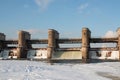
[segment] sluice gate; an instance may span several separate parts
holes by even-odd
[[[60,38],[59,33],[59,32],[53,29],[49,29],[48,32],[48,39],[31,39],[31,35],[29,32],[23,31],[19,31],[18,35],[18,39],[16,40],[6,40],[6,37],[4,33],[0,33],[0,59],[41,59],[39,60],[43,59],[52,61],[53,60],[80,60],[83,62],[88,62],[94,59],[103,60],[115,60],[120,61],[120,29],[117,29],[117,33],[118,35],[117,37],[107,38],[92,38],[91,35],[91,31],[87,28],[83,28],[81,38],[68,38],[64,39]],[[117,45],[114,47],[96,47],[92,47],[91,44],[95,44],[98,45],[96,43],[102,44],[103,43],[114,43]],[[43,45],[43,44],[47,45],[46,47],[40,48],[39,47],[35,48],[31,45],[33,45],[36,44]],[[73,45],[75,44],[79,44],[78,46],[74,46],[68,47],[70,46],[64,47],[66,46],[61,46],[62,43],[62,45],[69,44]]]

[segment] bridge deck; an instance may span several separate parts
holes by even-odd
[[[46,39],[31,39],[33,40],[28,40],[28,43],[31,44],[48,44],[48,40]]]
[[[111,43],[119,41],[118,40],[118,38],[91,38],[90,41],[92,43]]]
[[[59,48],[55,50],[57,51],[80,51],[82,49],[79,47],[75,47],[73,48]]]
[[[99,48],[90,48],[91,51],[102,50],[115,51],[119,50],[118,49],[117,47],[103,47]]]
[[[90,43],[114,43],[118,42],[118,38],[91,38],[90,41]],[[80,38],[72,39],[74,38],[71,38],[67,39],[61,39],[55,40],[58,42],[56,43],[63,44],[69,44],[82,43],[82,39]],[[30,40],[27,40],[27,43],[30,44],[48,44],[48,39],[34,39]],[[18,40],[7,40],[3,41],[0,41],[6,44],[18,44]]]

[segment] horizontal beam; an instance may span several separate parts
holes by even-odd
[[[31,49],[26,49],[29,50],[47,50],[47,48],[33,48]]]
[[[77,43],[81,43],[82,41],[82,39],[60,39],[56,41],[61,44],[70,44]]]
[[[100,51],[104,50],[113,51],[117,51],[119,49],[115,47],[102,47],[100,48],[90,48],[90,51],[93,51],[102,50]]]
[[[6,40],[2,42],[5,44],[18,44],[18,40]]]
[[[113,43],[116,42],[114,43],[118,42],[118,38],[91,38],[90,41],[90,43]],[[81,38],[77,39],[70,38],[72,39],[59,39],[58,38],[57,43],[62,44],[69,44],[82,43],[82,39]],[[48,39],[33,39],[31,40],[27,40],[28,44],[48,44]],[[5,43],[3,44],[18,44],[18,40],[4,40],[6,41],[0,41]]]
[[[17,47],[8,47],[5,49],[17,49]]]
[[[70,44],[77,43],[81,43],[82,40],[80,39],[59,39],[56,41],[60,44]],[[43,39],[37,40],[39,39],[36,39],[32,40],[28,40],[28,43],[31,44],[48,44],[48,40],[47,39]]]
[[[119,41],[118,40],[118,38],[91,38],[90,41],[92,43],[111,43]]]
[[[43,39],[37,40],[39,39],[34,39],[26,41],[30,44],[48,44],[48,40],[47,39]]]
[[[82,49],[79,47],[75,47],[73,48],[59,48],[55,50],[57,51],[80,51]]]

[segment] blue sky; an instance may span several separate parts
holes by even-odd
[[[47,33],[48,29],[55,29],[60,32],[60,37],[64,37],[68,38],[73,37],[79,38],[81,35],[82,26],[83,27],[87,27],[91,30],[92,34],[92,36],[100,37],[105,35],[107,32],[111,31],[115,32],[118,27],[120,27],[120,0],[0,0],[0,32],[4,33],[7,35],[7,39],[17,39],[17,31],[21,30],[25,30],[31,32],[32,36],[32,38],[47,38]]]

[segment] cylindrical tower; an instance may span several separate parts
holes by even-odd
[[[55,37],[54,30],[53,29],[49,29],[48,32],[48,59],[51,59],[52,55],[53,51],[54,53],[55,41]]]
[[[27,57],[27,53],[26,49],[29,49],[27,48],[32,46],[28,44],[27,41],[28,40],[30,40],[30,36],[29,32],[23,31],[19,31],[18,34],[18,58],[26,58]]]
[[[91,34],[91,33],[89,29],[87,28],[83,28],[82,31],[82,58],[83,62],[88,62],[89,56],[90,40]]]
[[[57,39],[59,39],[59,33],[57,31],[53,29],[49,29],[48,32],[48,52],[47,50],[48,54],[48,59],[51,59],[52,58],[52,54],[55,52],[55,48],[58,48],[59,46],[57,42]]]

